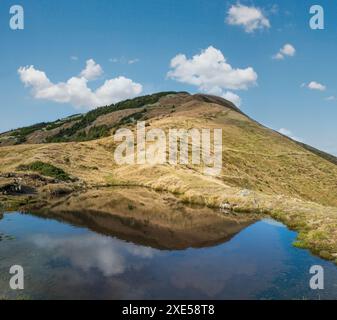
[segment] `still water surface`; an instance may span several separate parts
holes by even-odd
[[[247,227],[226,242],[208,247],[194,249],[190,248],[179,250],[161,250],[120,239],[112,235],[105,235],[90,230],[90,224],[86,227],[77,227],[68,223],[22,213],[5,213],[0,221],[0,298],[11,299],[15,298],[24,299],[324,299],[337,297],[337,269],[335,265],[313,256],[307,251],[292,247],[296,234],[277,222],[268,219],[257,222]],[[25,291],[15,292],[9,289],[9,268],[13,265],[22,265],[25,272]],[[325,268],[325,290],[314,291],[309,288],[310,266],[319,264]]]

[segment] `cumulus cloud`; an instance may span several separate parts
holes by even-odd
[[[103,71],[100,65],[96,63],[93,59],[89,59],[86,63],[86,67],[80,74],[80,76],[88,80],[94,80],[96,79],[103,74]]]
[[[279,60],[283,60],[284,58],[288,56],[288,57],[292,57],[296,54],[296,50],[293,45],[289,44],[285,44],[279,51],[278,53],[273,56],[273,59]]]
[[[307,84],[305,83],[302,84],[301,87],[305,87],[311,90],[325,91],[326,90],[326,86],[322,84],[315,81],[311,81],[311,82]]]
[[[226,21],[229,25],[240,26],[244,28],[245,32],[250,33],[254,32],[254,31],[259,29],[270,28],[270,23],[267,17],[263,13],[261,9],[256,7],[249,7],[238,3],[238,4],[231,6],[227,13]]]
[[[304,139],[298,137],[293,134],[292,131],[289,130],[285,128],[282,128],[278,130],[278,132],[289,137],[294,140],[295,140],[299,142],[304,142]]]
[[[196,86],[202,91],[211,94],[230,97],[236,101],[239,101],[239,97],[231,92],[226,92],[226,90],[238,90],[247,89],[251,86],[256,85],[258,76],[252,67],[250,67],[243,69],[236,69],[227,63],[226,59],[220,50],[210,46],[199,54],[189,59],[183,54],[179,54],[172,59],[170,64],[171,68],[167,75],[171,79],[184,83]]]
[[[287,45],[283,45],[285,46],[280,50],[281,54],[288,56],[294,56],[296,52],[295,48],[290,44],[285,44]]]
[[[65,82],[55,83],[50,81],[45,72],[38,70],[33,66],[19,67],[18,72],[21,80],[26,86],[31,88],[33,97],[37,99],[42,99],[60,103],[69,103],[78,108],[92,108],[103,105],[108,105],[125,99],[132,98],[138,95],[142,92],[142,85],[122,76],[108,80],[100,87],[94,91],[88,87],[88,82],[95,79],[104,73],[101,66],[91,59],[86,62],[86,66],[79,76],[74,76]]]
[[[240,96],[239,96],[236,94],[230,91],[228,91],[223,94],[222,95],[223,98],[227,100],[232,102],[233,103],[237,106],[240,107],[241,105],[241,101],[242,103]]]

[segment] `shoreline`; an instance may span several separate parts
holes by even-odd
[[[225,213],[220,210],[222,202],[206,197],[192,197],[185,193],[173,193],[169,190],[157,189],[147,186],[127,185],[117,185],[93,186],[80,189],[68,184],[51,188],[48,192],[44,191],[33,195],[0,195],[1,211],[41,212],[45,213],[59,211],[65,214],[78,211],[82,212],[86,209],[102,214],[113,214],[120,217],[131,218],[135,221],[146,221],[146,223],[165,228],[179,230],[179,215],[187,208],[195,206],[205,214],[205,219],[200,218],[199,226],[207,226],[208,213],[212,212],[216,215],[256,221],[268,216],[286,225],[288,229],[297,232],[297,238],[293,245],[298,248],[307,249],[314,255],[337,264],[337,240],[328,235],[334,235],[334,227],[337,223],[337,208],[331,207],[325,207],[321,205],[296,199],[291,199],[280,196],[275,197],[255,194],[252,201],[251,195],[239,198],[235,195],[227,194],[225,198],[228,204],[235,204]],[[155,210],[154,206],[162,206],[162,213],[165,217],[161,220],[156,220]],[[69,187],[67,195],[58,194],[55,189]],[[177,220],[175,224],[168,226],[167,224],[170,219]],[[139,206],[143,207],[141,214],[137,213]],[[152,204],[151,208],[145,205],[147,201]],[[165,204],[170,207],[171,211],[165,208]],[[320,222],[322,218],[328,225]],[[194,237],[192,231],[190,236]]]

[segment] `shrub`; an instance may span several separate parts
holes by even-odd
[[[27,165],[22,165],[17,168],[18,170],[23,171],[33,171],[45,176],[51,177],[62,181],[70,181],[71,179],[69,175],[63,170],[50,164],[39,161],[36,161],[32,163]]]

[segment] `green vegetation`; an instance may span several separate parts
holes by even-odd
[[[14,131],[13,132],[11,135],[16,137],[19,136],[26,136],[38,130],[40,130],[47,126],[50,123],[42,122],[28,127],[20,128]]]
[[[46,139],[46,143],[54,143],[74,141],[86,141],[96,139],[102,137],[107,136],[109,128],[105,126],[97,127],[90,133],[89,131],[88,136],[84,131],[84,129],[91,125],[99,117],[120,110],[140,108],[147,105],[153,104],[158,102],[160,98],[170,94],[174,94],[177,92],[162,92],[156,94],[144,96],[136,98],[130,100],[126,100],[113,105],[101,107],[91,111],[82,116],[77,123],[75,123],[72,127],[62,130],[55,135]],[[131,120],[132,116],[127,119],[132,122]]]
[[[56,121],[52,122],[43,122],[26,127],[20,128],[11,132],[10,135],[11,136],[16,138],[16,145],[24,143],[27,141],[27,136],[37,131],[46,129],[45,130],[49,131],[53,129],[57,128],[65,124],[75,120],[80,117],[82,116],[80,115],[75,115],[64,119],[60,119]]]
[[[146,112],[146,109],[145,109],[141,111],[130,115],[123,118],[118,124],[119,126],[123,125],[132,124],[139,120],[143,117]]]
[[[100,116],[113,111],[108,112],[108,111],[110,107],[102,107],[89,112],[81,117],[78,122],[73,125],[72,127],[65,129],[61,130],[60,132],[53,136],[46,139],[46,143],[59,142],[78,141],[82,141],[83,135],[84,137],[84,132],[80,133],[81,129],[82,131],[87,127],[89,126]]]
[[[59,119],[54,122],[48,124],[45,128],[48,131],[58,128],[63,125],[79,119],[83,116],[81,114],[77,114],[63,119]]]
[[[68,137],[67,136],[63,136],[65,130],[54,136],[46,139],[46,142],[51,143],[55,143],[73,141],[80,142],[93,140],[109,136],[110,132],[110,128],[105,125],[101,125],[103,126],[97,126],[91,127],[87,133],[85,130],[75,131],[72,136]]]
[[[77,121],[71,127],[61,130],[56,134],[45,139],[45,143],[54,143],[75,141],[79,142],[92,140],[107,136],[109,135],[111,127],[106,126],[97,126],[93,127],[88,131],[88,127],[92,126],[95,121],[101,116],[120,110],[141,108],[147,105],[152,105],[158,102],[163,97],[172,94],[176,94],[179,92],[170,91],[168,92],[162,92],[126,100],[119,103],[97,108],[85,114],[78,114],[52,122],[44,122],[15,130],[9,133],[10,136],[15,137],[15,144],[17,145],[27,143],[27,137],[34,132],[41,130],[48,131],[58,128],[67,123],[74,121]],[[132,123],[141,117],[140,113],[133,114],[135,115],[122,120],[124,124]]]
[[[75,140],[79,142],[82,141],[88,141],[98,139],[100,138],[109,136],[110,132],[110,130],[108,126],[104,125],[100,126],[97,126],[91,127],[87,134],[84,130],[79,132],[76,137]]]
[[[132,99],[126,100],[116,104],[114,107],[113,111],[128,109],[138,108],[142,107],[146,105],[149,105],[157,103],[162,97],[172,94],[177,94],[177,92],[176,92],[170,91],[172,92],[163,92],[151,95],[144,96]]]
[[[17,169],[21,171],[33,171],[45,176],[51,177],[62,181],[70,181],[71,179],[70,177],[65,171],[50,164],[39,161],[36,161],[32,163],[27,165],[20,165]]]
[[[15,145],[17,145],[25,143],[27,140],[26,136],[22,136],[20,135],[16,137],[16,140]]]
[[[16,144],[20,144],[26,142],[27,136],[32,133],[38,130],[40,130],[47,126],[48,124],[49,123],[42,122],[28,127],[20,128],[12,132],[11,135],[12,136],[16,138]]]

